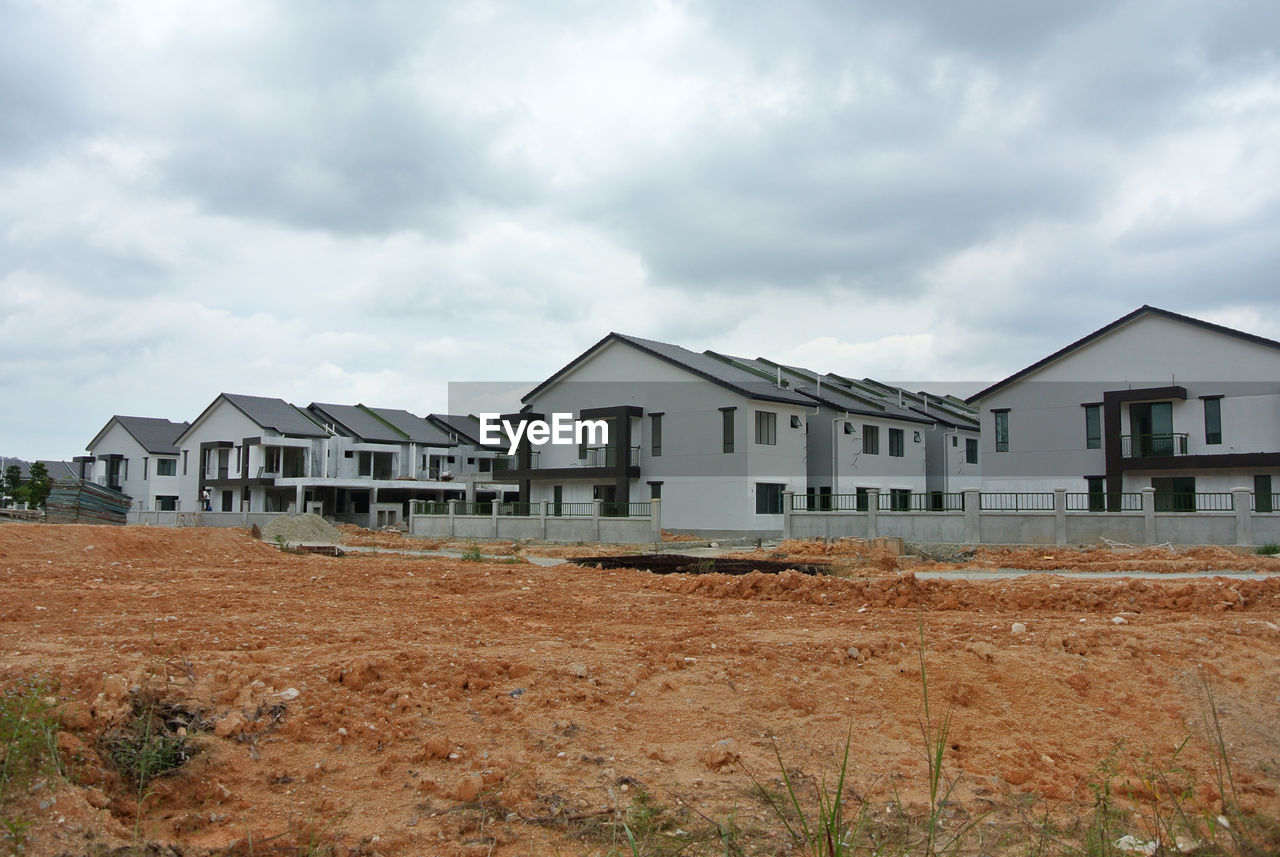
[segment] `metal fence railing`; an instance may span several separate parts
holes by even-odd
[[[632,502],[615,502],[607,501],[601,503],[601,517],[651,517],[651,505],[648,501]]]
[[[1173,493],[1157,492],[1154,497],[1155,511],[1160,512],[1234,511],[1233,495],[1228,492]]]
[[[1054,503],[1054,494],[1050,492],[999,492],[993,493],[983,492],[980,496],[980,510],[987,511],[1051,511],[1055,508]]]
[[[1089,511],[1093,512],[1116,511],[1142,511],[1142,494],[1138,492],[1124,492],[1113,498],[1105,492],[1068,492],[1065,499],[1067,511]]]

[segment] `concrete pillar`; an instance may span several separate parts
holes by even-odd
[[[1255,544],[1252,530],[1251,507],[1251,489],[1246,487],[1239,487],[1231,489],[1236,522],[1236,545],[1245,546]]]
[[[1157,536],[1155,512],[1155,489],[1151,487],[1141,488],[1142,498],[1142,508],[1144,519],[1144,544],[1155,544]]]
[[[600,499],[593,499],[592,513],[593,527],[595,535],[595,541],[598,542],[601,540],[601,516],[603,501]]]
[[[878,521],[879,499],[880,492],[878,488],[872,488],[867,490],[867,516],[866,521],[867,525],[866,538],[870,540],[878,537]]]
[[[303,485],[300,484],[295,487],[295,505],[296,513],[300,514],[306,511],[305,504],[305,491]]]
[[[548,508],[549,500],[545,500],[538,501],[541,537],[545,541],[548,537],[548,526],[547,522],[548,514]]]
[[[495,497],[491,504],[491,512],[492,538],[496,539],[499,538],[499,511],[501,503],[501,494],[499,497]]]
[[[661,500],[653,497],[650,501],[651,530],[655,545],[660,547],[662,541],[661,518]]]
[[[961,491],[963,500],[965,544],[981,544],[980,511],[980,489],[968,488]]]
[[[1055,537],[1055,545],[1066,545],[1066,488],[1054,488]]]
[[[456,536],[455,522],[456,514],[457,499],[451,499],[447,501],[448,507],[448,518],[449,524],[448,531],[450,539]]]
[[[465,501],[468,503],[474,503],[476,495],[475,482],[469,478],[468,479],[465,484]]]
[[[783,539],[792,539],[792,523],[793,503],[795,492],[790,490],[784,490],[783,495]]]

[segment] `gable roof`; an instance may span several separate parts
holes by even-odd
[[[970,404],[978,401],[1036,371],[1072,353],[1123,326],[1143,316],[1152,315],[1229,336],[1257,345],[1280,350],[1280,342],[1195,318],[1144,304],[1132,312],[1077,340],[1042,359],[969,397],[965,401]]]
[[[55,480],[78,479],[79,477],[78,470],[72,466],[69,462],[60,460],[39,460],[39,463],[44,465],[50,478]]]
[[[405,435],[411,442],[431,446],[453,446],[455,442],[433,425],[412,413],[405,410],[369,407],[367,409]]]
[[[327,437],[328,433],[319,425],[294,406],[280,399],[234,394],[220,393],[174,441],[180,442],[217,407],[218,403],[225,400],[261,428],[272,429],[286,436],[320,438]]]
[[[359,440],[375,442],[402,443],[408,440],[407,436],[360,405],[349,405],[318,403],[312,403],[309,407],[310,411],[323,420],[328,420]]]
[[[487,446],[480,442],[480,422],[474,415],[441,414],[429,414],[427,420],[434,426],[438,428],[450,439],[456,438],[456,442],[463,443],[481,448],[499,448],[491,445]]]
[[[553,384],[610,342],[620,342],[710,382],[750,399],[808,406],[812,399],[795,392],[777,387],[773,381],[758,374],[706,354],[694,352],[677,345],[612,332],[541,383],[522,398],[522,402],[527,402],[541,391]]]
[[[118,423],[146,451],[153,454],[176,455],[180,452],[175,442],[189,427],[188,423],[176,423],[167,419],[159,418],[114,415],[87,446],[86,450],[93,450],[114,423]]]

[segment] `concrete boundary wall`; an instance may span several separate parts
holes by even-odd
[[[433,515],[410,515],[409,533],[414,537],[537,540],[564,542],[593,542],[627,544],[661,542],[661,500],[651,500],[649,517],[613,517],[602,515],[603,501],[594,500],[592,516],[560,517],[548,514],[551,501],[537,502],[538,514],[524,516],[498,515],[499,504],[493,504],[491,515],[456,515],[457,500],[450,500],[447,514]]]
[[[1260,513],[1251,511],[1251,495],[1249,489],[1233,489],[1233,511],[1156,512],[1154,488],[1142,489],[1142,511],[1122,512],[1066,511],[1066,489],[1054,490],[1054,509],[1042,511],[981,511],[979,490],[963,490],[963,511],[878,511],[878,491],[868,491],[867,511],[793,511],[790,495],[784,497],[784,538],[810,539],[852,537],[856,538],[899,537],[907,541],[979,544],[1032,544],[1057,545],[1098,543],[1104,539],[1136,545],[1161,543],[1252,546],[1280,542],[1280,512]]]

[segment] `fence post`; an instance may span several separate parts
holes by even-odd
[[[1055,545],[1066,545],[1066,488],[1054,488],[1055,535]]]
[[[503,495],[498,495],[492,502],[491,508],[492,536],[495,539],[499,538],[499,510]]]
[[[1141,488],[1142,498],[1142,509],[1144,517],[1144,540],[1146,544],[1155,544],[1157,536],[1155,512],[1155,489],[1151,487]]]
[[[453,539],[456,535],[455,522],[457,499],[449,499],[448,502],[449,538]]]
[[[783,495],[783,539],[787,540],[792,538],[792,523],[793,503],[795,492],[791,490],[784,490]]]
[[[878,537],[878,514],[879,498],[880,492],[878,488],[869,488],[867,492],[867,539],[871,540]]]
[[[980,489],[972,488],[965,488],[961,492],[963,498],[964,520],[964,536],[966,544],[981,544],[980,511]]]
[[[593,499],[592,516],[596,542],[601,542],[601,516],[603,500],[599,499]]]
[[[1250,495],[1252,490],[1244,486],[1231,489],[1231,491],[1236,523],[1236,545],[1244,546],[1256,543],[1252,532]]]
[[[650,507],[651,529],[655,544],[660,546],[662,540],[661,519],[661,500],[658,498],[653,498],[649,501]]]
[[[539,513],[541,528],[541,536],[542,540],[546,541],[548,537],[548,525],[547,521],[548,515],[548,507],[549,501],[546,499],[539,501]]]

